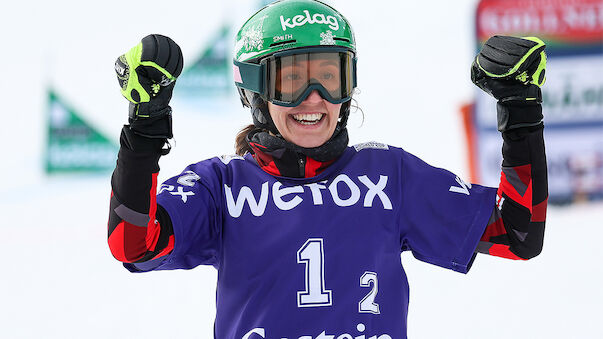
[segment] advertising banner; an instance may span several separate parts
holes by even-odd
[[[85,172],[108,171],[115,167],[118,147],[84,120],[77,111],[64,102],[53,90],[49,90],[47,112],[48,119],[47,128],[47,142],[45,168],[47,173]]]
[[[549,201],[553,203],[565,203],[577,200],[603,198],[603,3],[599,0],[482,0],[478,5],[476,16],[477,51],[491,35],[538,36],[548,45],[546,51],[548,58],[546,76],[547,80],[543,88],[543,108],[545,128],[545,139],[549,172]],[[493,185],[498,184],[501,160],[501,139],[496,127],[496,100],[477,89],[473,115],[474,138],[471,146],[477,179],[484,184]]]
[[[180,99],[210,99],[227,94],[231,94],[234,90],[231,72],[232,56],[231,46],[233,38],[231,37],[232,33],[230,27],[224,25],[216,33],[209,43],[196,60],[192,61],[191,65],[186,65],[184,70],[177,82],[177,91],[174,91],[174,96]]]

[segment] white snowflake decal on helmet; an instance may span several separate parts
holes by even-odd
[[[242,32],[240,41],[237,43],[236,50],[245,49],[246,52],[255,51],[260,51],[263,47],[263,26],[266,16],[259,18],[259,24],[249,28],[243,32]]]
[[[320,41],[320,45],[335,45],[335,42],[333,34],[330,30],[327,30],[327,31],[320,34],[320,37],[323,39]]]
[[[263,36],[262,25],[251,28],[244,33],[243,42],[244,40],[244,47],[246,51],[254,50],[261,50],[263,47]]]

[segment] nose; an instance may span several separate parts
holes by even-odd
[[[313,90],[304,101],[310,103],[314,103],[321,102],[323,99],[319,92],[317,90]]]

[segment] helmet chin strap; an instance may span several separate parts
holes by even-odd
[[[281,136],[272,119],[268,108],[268,104],[265,100],[261,98],[259,94],[245,91],[252,94],[252,98],[248,98],[250,104],[253,122],[255,126],[261,129],[266,130],[275,135],[281,137]]]

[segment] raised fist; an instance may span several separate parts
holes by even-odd
[[[157,138],[172,138],[171,119],[171,109],[169,105],[176,79],[181,74],[183,66],[183,56],[180,48],[171,38],[161,35],[153,34],[144,37],[140,43],[118,58],[115,63],[115,68],[122,95],[130,101],[129,116],[130,128],[140,135]]]
[[[543,41],[535,37],[528,37],[522,38],[506,36],[494,36],[488,39],[475,59],[471,68],[471,78],[474,84],[498,100],[497,105],[497,122],[499,131],[505,132],[522,128],[534,128],[542,125],[543,116],[542,111],[542,96],[541,87],[545,81],[546,55],[544,51],[545,45]]]
[[[142,41],[116,60],[115,69],[120,86],[122,95],[131,102],[135,104],[143,102],[148,102],[153,98],[157,96],[163,87],[166,87],[173,83],[180,74],[183,66],[183,59],[181,49],[171,38],[156,34],[145,36]]]
[[[546,55],[544,51],[545,45],[543,41],[535,37],[529,37],[493,36],[487,40],[472,64],[471,73],[471,79],[480,88],[501,102],[534,100],[538,102],[542,100],[540,88],[545,81]]]

